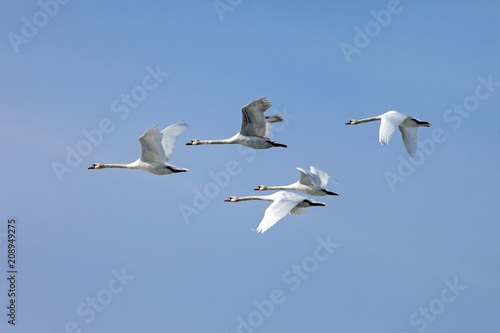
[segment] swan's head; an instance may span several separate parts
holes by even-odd
[[[351,120],[348,122],[344,124],[346,125],[353,125],[358,123],[357,120]]]
[[[187,145],[198,145],[200,144],[200,140],[196,139],[192,140],[189,142],[185,144]]]
[[[254,189],[254,190],[258,191],[257,190],[261,191],[263,190],[267,190],[267,186],[261,185],[260,185]]]
[[[223,200],[226,202],[237,202],[239,199],[240,198],[233,196],[228,197],[230,198]]]
[[[103,168],[103,165],[98,163],[93,163],[95,164],[91,164],[93,165],[88,168],[89,169],[99,169]]]

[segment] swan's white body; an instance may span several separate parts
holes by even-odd
[[[195,139],[190,141],[186,145],[219,144],[237,144],[256,149],[265,149],[273,147],[288,147],[268,138],[272,122],[282,122],[283,120],[279,114],[268,117],[264,117],[264,113],[271,105],[266,96],[250,103],[242,108],[242,126],[240,132],[228,139],[216,140],[201,140]]]
[[[231,202],[235,202],[251,200],[259,200],[274,201],[266,210],[263,218],[256,230],[258,232],[263,233],[275,224],[289,213],[291,214],[302,215],[306,213],[310,206],[327,206],[325,204],[291,192],[280,191],[270,195],[264,196],[231,197],[224,201]]]
[[[396,128],[400,130],[405,148],[409,156],[414,157],[417,152],[417,131],[418,127],[428,127],[432,125],[427,122],[416,119],[396,111],[389,111],[381,115],[374,117],[358,120],[352,120],[345,124],[348,125],[354,125],[367,122],[379,120],[381,121],[379,132],[379,142],[384,145],[389,142]]]
[[[281,186],[268,186],[260,185],[253,190],[295,190],[300,191],[306,194],[314,196],[320,196],[333,195],[338,196],[338,194],[329,190],[325,187],[332,176],[326,172],[313,166],[310,166],[310,172],[307,171],[301,168],[297,168],[300,173],[300,177],[299,181],[289,185]]]
[[[139,139],[141,146],[141,157],[137,160],[129,164],[103,164],[95,163],[88,169],[117,168],[140,169],[156,175],[164,175],[174,173],[190,171],[187,169],[178,167],[171,164],[168,161],[173,152],[176,140],[189,126],[181,121],[167,127],[160,132],[156,125],[144,133]]]

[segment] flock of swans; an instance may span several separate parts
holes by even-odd
[[[287,190],[299,191],[312,196],[337,196],[340,195],[326,188],[327,183],[332,176],[321,169],[311,166],[309,172],[299,167],[300,179],[293,184],[281,186],[268,186],[260,185],[254,189],[259,191],[272,190],[281,190],[270,195],[238,197],[232,196],[224,201],[229,202],[235,202],[251,200],[259,200],[272,201],[272,203],[266,210],[263,218],[255,231],[263,233],[288,214],[304,215],[311,206],[326,206],[326,204],[292,192],[287,192]],[[119,168],[140,169],[156,175],[163,175],[189,171],[188,169],[175,166],[169,163],[177,138],[189,127],[182,121],[167,127],[161,131],[155,126],[145,132],[139,139],[141,146],[141,157],[134,162],[127,164],[105,164],[95,163],[87,169]],[[288,146],[268,138],[272,123],[284,121],[280,115],[264,116],[265,111],[272,105],[265,96],[250,103],[242,108],[242,126],[240,132],[228,139],[216,140],[192,140],[185,145],[222,144],[238,144],[255,149],[266,149],[274,147],[286,147]],[[351,120],[345,125],[355,125],[367,122],[380,120],[379,139],[380,143],[384,145],[389,142],[396,128],[400,130],[405,148],[410,157],[414,157],[417,151],[417,127],[429,127],[431,124],[396,111],[389,111],[379,116],[357,120]]]

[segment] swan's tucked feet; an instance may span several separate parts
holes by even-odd
[[[170,166],[166,166],[166,169],[168,169],[174,173],[184,172],[188,172],[190,170],[186,169],[177,169]]]
[[[287,145],[279,143],[275,141],[268,139],[267,141],[274,147],[280,147],[287,148]]]
[[[339,196],[339,194],[329,190],[325,189],[321,189],[321,191],[322,191],[328,195]]]

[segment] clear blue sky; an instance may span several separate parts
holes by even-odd
[[[0,233],[0,327],[2,332],[410,332],[491,332],[498,328],[500,304],[499,226],[500,140],[500,4],[496,1],[239,1],[113,1],[57,2],[46,0],[17,2],[0,1],[0,152],[1,156]],[[339,183],[327,186],[342,196],[318,198],[328,206],[311,208],[305,216],[288,216],[262,235],[250,231],[260,223],[268,202],[224,203],[229,195],[253,195],[256,185],[287,185],[299,179],[296,167],[308,168],[310,164],[330,172]],[[184,119],[191,126],[180,138],[170,162],[191,172],[158,177],[138,170],[87,170],[92,163],[129,163],[140,157],[139,135],[157,123],[162,128]],[[274,106],[267,112],[286,114],[286,122],[274,130],[273,138],[289,147],[254,151],[233,146],[184,146],[189,140],[229,138],[241,128],[241,106],[266,95]],[[433,124],[419,130],[420,152],[415,160],[407,156],[398,132],[386,147],[378,144],[378,123],[344,126],[348,120],[375,116],[394,109]],[[7,323],[7,218],[17,220],[16,327]]]

